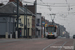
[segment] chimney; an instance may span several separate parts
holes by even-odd
[[[9,0],[9,2],[17,2],[17,0]]]
[[[23,0],[19,0],[19,6],[23,7],[21,6],[23,6],[22,1]],[[9,0],[9,2],[13,2],[17,3],[17,0]]]
[[[0,6],[5,5],[2,3],[0,3]]]

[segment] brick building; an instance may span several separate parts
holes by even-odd
[[[19,6],[23,7],[21,6],[23,6],[22,1],[23,0],[19,0]],[[17,3],[17,0],[9,0],[9,2],[13,2]]]
[[[32,38],[34,38],[36,34],[35,32],[36,30],[35,24],[35,20],[36,16],[34,15],[33,14],[32,19]],[[36,13],[36,6],[34,1],[34,5],[27,5],[27,10],[28,9],[34,14]],[[26,8],[26,5],[24,5],[25,6]]]

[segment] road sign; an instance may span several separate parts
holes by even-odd
[[[45,28],[46,26],[48,24],[45,24]]]
[[[42,22],[42,25],[45,25],[45,22]]]

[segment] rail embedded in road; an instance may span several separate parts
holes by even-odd
[[[44,48],[42,49],[45,50],[49,50],[50,49],[53,50],[58,49],[56,50],[61,50],[64,49],[62,50],[66,49],[73,49],[73,46],[69,46],[65,45],[67,43],[71,41],[69,40],[62,40],[60,41],[56,41]],[[49,48],[49,47],[50,47],[51,48]],[[70,48],[68,48],[68,47],[69,47]]]
[[[45,50],[52,45],[58,42],[59,42],[61,41],[56,41],[46,47],[42,49]]]

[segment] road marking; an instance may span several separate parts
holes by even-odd
[[[74,49],[72,50],[75,50],[75,39],[74,42]]]
[[[62,43],[62,47],[61,46],[58,50],[61,50],[61,48],[68,42],[70,41],[65,41],[63,45]]]
[[[42,49],[44,50],[51,46],[52,45],[58,42],[59,42],[61,41],[57,41],[53,43]]]

